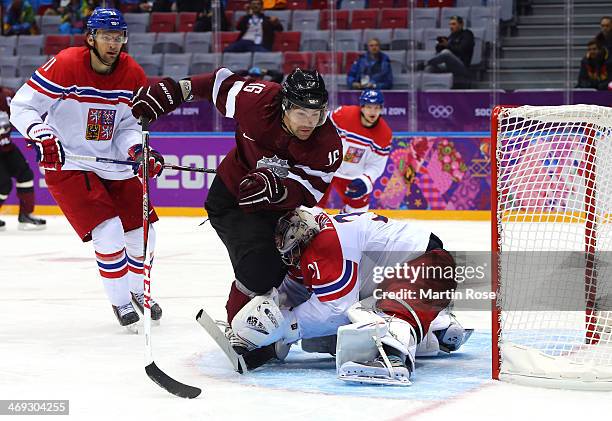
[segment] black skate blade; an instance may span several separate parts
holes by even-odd
[[[176,396],[184,398],[191,399],[198,397],[202,391],[200,388],[195,387],[184,384],[172,378],[165,373],[153,362],[145,367],[145,371],[150,378],[163,389]]]

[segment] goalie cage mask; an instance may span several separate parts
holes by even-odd
[[[320,231],[319,225],[315,220],[312,214],[304,210],[296,209],[288,213],[279,219],[275,232],[275,244],[281,255],[282,260],[286,265],[299,267],[299,261],[302,253],[305,248],[310,242]]]

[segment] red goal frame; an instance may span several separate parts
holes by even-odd
[[[585,181],[585,203],[584,212],[585,234],[585,325],[586,331],[585,344],[596,344],[599,340],[599,336],[595,331],[596,324],[595,301],[597,282],[597,274],[595,256],[597,241],[597,225],[595,196],[596,186],[596,147],[594,143],[594,137],[595,131],[591,123],[585,123],[584,129],[587,140],[585,147],[585,155],[586,159],[584,171]],[[496,105],[492,111],[491,120],[490,158],[491,164],[491,285],[493,293],[499,291],[499,241],[497,205],[499,197],[499,193],[496,182],[498,174],[497,154],[498,120],[499,115],[504,109],[517,107],[512,105]],[[500,317],[502,313],[496,297],[492,302],[491,334],[492,338],[492,378],[499,380],[501,357],[499,346],[501,331]]]

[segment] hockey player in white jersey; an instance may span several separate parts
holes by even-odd
[[[142,185],[131,166],[72,160],[71,155],[86,155],[138,162],[142,160],[142,130],[130,111],[132,92],[147,83],[144,71],[129,55],[122,51],[128,35],[126,24],[119,10],[97,8],[87,22],[86,46],[65,49],[39,68],[14,96],[10,106],[12,123],[36,149],[39,165],[45,169],[45,180],[51,194],[83,242],[92,240],[98,269],[107,295],[115,315],[122,326],[132,326],[140,319],[134,307],[143,310],[143,250]],[[150,153],[149,178],[161,173],[164,158],[152,149]],[[152,320],[159,320],[161,313],[160,305],[151,302]],[[152,253],[154,248],[155,230],[150,226],[148,250]],[[158,218],[150,205],[150,221],[155,222]]]
[[[454,269],[456,263],[437,236],[408,222],[396,221],[371,213],[340,214],[333,217],[323,213],[315,216],[304,210],[295,210],[280,219],[276,234],[276,244],[286,264],[293,268],[281,289],[281,299],[274,290],[268,296],[256,297],[237,314],[232,323],[233,334],[242,340],[242,346],[248,350],[267,346],[275,342],[289,344],[299,340],[338,334],[336,353],[337,369],[341,380],[407,385],[414,368],[414,360],[420,343],[427,344],[427,352],[456,350],[470,336],[445,312],[451,301],[448,293],[458,285],[454,279],[437,275]],[[403,263],[416,268],[436,267],[443,271],[421,271],[411,279],[393,272],[381,277],[380,268],[393,268]],[[434,291],[440,298],[422,299],[419,292],[426,290]],[[305,287],[309,292],[305,301],[296,298]]]

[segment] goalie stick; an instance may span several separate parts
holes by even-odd
[[[129,165],[133,167],[137,166],[140,164],[134,161],[124,160],[119,160],[111,158],[100,157],[81,155],[66,155],[65,158],[70,159],[76,161],[87,161],[107,163],[125,165]],[[216,173],[216,169],[196,167],[183,166],[170,164],[164,164],[162,167],[165,169],[171,169],[175,170],[184,171],[206,173]]]
[[[226,336],[217,323],[202,309],[200,309],[196,316],[196,320],[206,331],[217,344],[219,347],[226,355],[233,366],[235,371],[242,374],[248,371],[248,368],[243,356],[236,353]]]
[[[147,248],[149,228],[149,183],[148,179],[149,141],[148,121],[143,119],[142,122],[142,139],[143,159],[142,163],[143,175],[143,232],[144,242],[143,247],[144,269],[144,326],[145,348],[145,370],[150,379],[168,392],[177,396],[190,399],[195,398],[201,394],[201,389],[177,381],[169,376],[156,365],[153,359],[151,339],[151,287],[150,274],[151,268],[150,259],[147,253]]]

